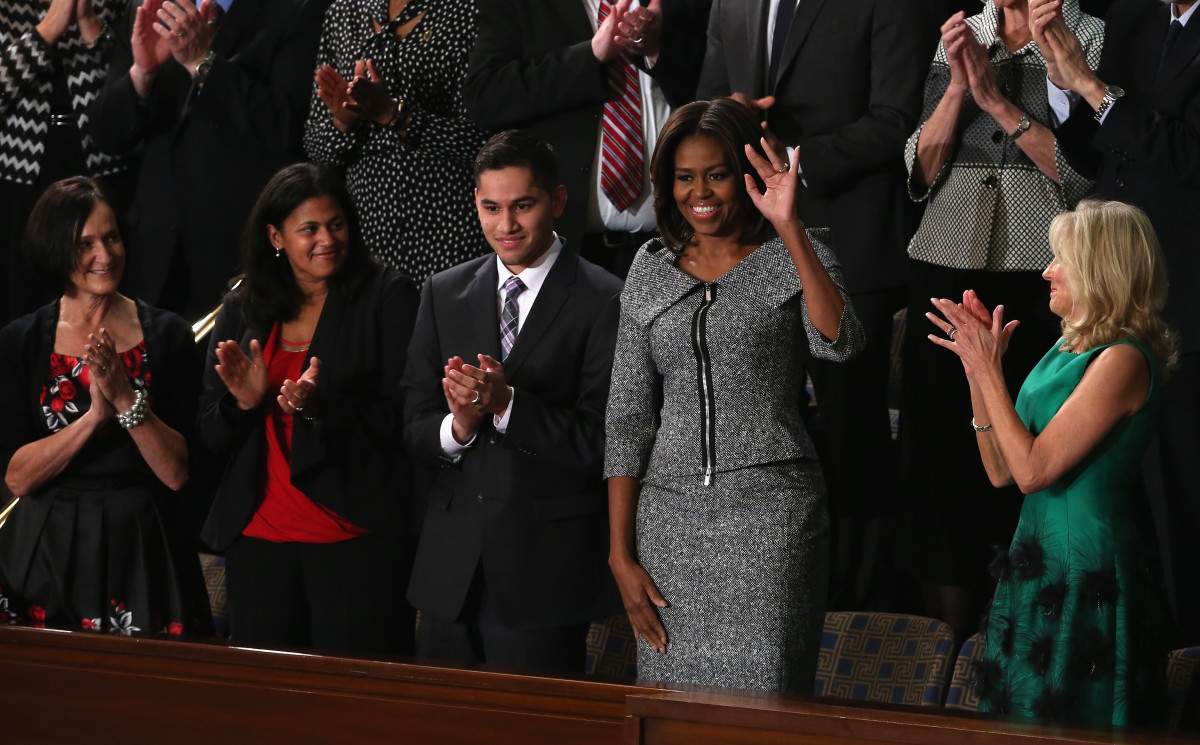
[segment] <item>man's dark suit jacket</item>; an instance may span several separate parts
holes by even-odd
[[[1123,88],[1127,94],[1112,106],[1102,126],[1095,122],[1091,108],[1081,101],[1058,134],[1073,164],[1095,168],[1095,196],[1131,203],[1143,209],[1151,220],[1166,256],[1170,285],[1165,317],[1181,332],[1184,352],[1200,352],[1200,255],[1195,215],[1200,203],[1200,19],[1196,16],[1183,28],[1167,65],[1155,76],[1170,21],[1169,6],[1157,0],[1115,0],[1106,19],[1106,38],[1097,74],[1105,83]]]
[[[403,452],[402,423],[404,400],[400,382],[419,297],[411,280],[389,268],[375,267],[358,283],[331,287],[302,368],[307,369],[311,357],[319,358],[318,415],[311,421],[296,416],[293,422],[291,482],[305,495],[359,527],[378,533],[401,535],[408,532],[410,470]],[[204,389],[200,400],[199,428],[204,445],[226,458],[220,486],[201,536],[210,549],[221,551],[238,538],[261,501],[266,462],[265,430],[266,404],[252,410],[242,411],[216,372],[216,343],[235,339],[247,355],[252,338],[265,345],[271,333],[270,325],[248,324],[242,315],[242,300],[234,292],[227,297],[213,330],[204,372]],[[268,391],[267,399],[273,401],[277,391]]]
[[[494,131],[512,128],[526,129],[553,145],[559,165],[559,179],[567,188],[568,202],[555,227],[568,245],[578,250],[586,222],[589,188],[606,94],[605,66],[596,61],[591,49],[592,27],[581,0],[488,0],[480,3],[479,32],[462,90],[468,114],[485,129]],[[710,0],[667,0],[664,4],[663,50],[650,73],[659,83],[669,105],[684,105],[694,98],[700,63],[704,54],[704,32]]]
[[[473,260],[431,277],[424,286],[405,377],[405,442],[414,461],[436,469],[429,487],[427,509],[408,597],[418,609],[446,621],[457,620],[479,564],[501,620],[512,629],[533,630],[583,623],[612,611],[611,578],[607,568],[607,498],[602,473],[605,438],[604,420],[615,344],[621,283],[565,246],[550,270],[504,366],[506,379],[516,392],[506,434],[495,433],[492,416],[486,413],[473,446],[454,464],[443,455],[439,432],[448,408],[441,383],[445,362],[456,355],[473,364],[481,352],[499,360],[498,273],[494,254]]]
[[[137,190],[130,216],[130,258],[126,280],[130,290],[152,304],[174,310],[193,321],[217,305],[229,278],[237,272],[240,237],[251,207],[269,178],[284,165],[304,160],[301,139],[313,85],[313,68],[323,14],[330,0],[235,0],[220,25],[212,46],[217,56],[203,90],[196,90],[187,71],[172,59],[163,66],[146,101],[139,101],[128,73],[133,59],[128,44],[137,3],[132,3],[119,36],[124,40],[113,56],[104,90],[89,109],[91,132],[102,150],[117,153],[142,148]],[[192,276],[192,292],[185,307],[175,298],[162,295],[175,252],[182,252]]]
[[[772,94],[778,99],[766,116],[772,129],[786,145],[799,147],[799,163],[808,186],[798,193],[798,214],[809,226],[833,228],[833,242],[845,274],[848,291],[853,294],[895,288],[905,283],[907,243],[915,224],[905,185],[904,143],[916,126],[922,99],[922,86],[933,48],[922,48],[929,36],[921,27],[927,11],[910,0],[801,0],[782,53],[777,86],[769,85],[766,28],[769,0],[714,0],[709,21],[708,46],[697,94],[702,98],[714,98],[740,91],[755,99]]]

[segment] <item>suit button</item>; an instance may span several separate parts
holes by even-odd
[[[995,175],[990,175],[981,180],[982,185],[988,188],[995,188],[998,184],[998,180]]]
[[[1004,138],[1004,133],[998,130],[993,133],[992,137],[992,141],[998,144],[1002,142]]]
[[[477,501],[481,503],[484,501],[484,495],[480,492],[477,496]]]
[[[490,443],[495,444],[499,441],[499,438],[497,434],[493,433],[488,438]]]
[[[1125,187],[1125,183],[1122,178],[1117,178],[1115,181],[1115,185],[1119,188],[1123,188]]]

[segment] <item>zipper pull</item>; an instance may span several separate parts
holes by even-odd
[[[705,283],[705,302],[711,302],[712,298],[712,283]]]
[[[705,470],[705,474],[704,485],[707,486],[711,485],[713,473],[713,470],[711,466],[707,466]]]

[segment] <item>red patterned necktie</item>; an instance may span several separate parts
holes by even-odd
[[[604,106],[601,143],[601,188],[605,195],[619,210],[624,211],[638,198],[643,189],[644,145],[642,131],[642,112],[637,70],[629,56],[623,53],[607,65],[607,100]],[[602,24],[611,11],[611,0],[599,0],[598,22]]]

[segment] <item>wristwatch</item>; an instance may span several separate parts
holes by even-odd
[[[1105,114],[1114,102],[1125,95],[1125,91],[1120,87],[1113,85],[1108,85],[1105,89],[1103,97],[1094,117],[1097,122],[1101,122]]]
[[[210,50],[197,66],[195,71],[192,77],[193,81],[198,87],[202,87],[211,71],[215,57],[215,52]]]
[[[1031,121],[1030,117],[1026,112],[1021,118],[1015,130],[1011,133],[1008,136],[1010,140],[1015,140],[1031,128]]]

